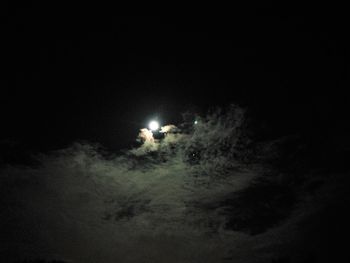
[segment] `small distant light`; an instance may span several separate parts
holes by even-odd
[[[155,131],[159,129],[159,123],[156,121],[151,121],[149,124],[149,129],[153,131]]]
[[[196,119],[194,122],[195,125],[199,123],[198,122]]]

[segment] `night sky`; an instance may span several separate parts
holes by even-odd
[[[347,107],[350,102],[347,95],[349,63],[348,18],[343,6],[306,6],[292,7],[263,4],[242,5],[220,11],[153,15],[119,15],[112,6],[54,6],[28,3],[22,6],[4,5],[1,9],[1,26],[0,121],[0,158],[2,185],[4,207],[25,207],[23,214],[15,209],[0,216],[13,228],[29,229],[39,221],[56,235],[60,236],[58,229],[80,233],[80,226],[54,222],[63,213],[45,212],[39,200],[48,197],[46,205],[64,200],[67,196],[51,197],[67,185],[81,184],[81,188],[68,190],[69,194],[80,193],[67,207],[59,206],[56,211],[69,211],[90,198],[94,189],[83,179],[57,179],[84,173],[97,174],[101,175],[115,173],[118,180],[105,188],[105,179],[94,179],[97,186],[113,193],[112,185],[126,185],[119,193],[128,193],[129,201],[142,204],[126,211],[117,209],[121,197],[100,196],[91,198],[113,203],[113,208],[97,209],[99,204],[91,205],[104,219],[118,221],[126,212],[128,220],[142,221],[149,210],[162,211],[152,200],[163,196],[152,183],[134,178],[137,190],[132,190],[132,183],[125,183],[122,171],[126,169],[131,176],[172,174],[179,170],[209,173],[222,175],[234,168],[225,164],[240,162],[237,190],[199,190],[191,184],[194,199],[182,203],[203,202],[209,213],[199,218],[218,218],[209,223],[225,222],[225,231],[236,231],[241,235],[253,236],[254,240],[240,236],[236,239],[226,238],[221,251],[236,243],[256,250],[259,242],[265,242],[267,247],[257,261],[251,260],[247,251],[235,256],[234,251],[222,256],[223,262],[310,262],[305,260],[320,259],[315,251],[327,247],[327,243],[316,244],[314,248],[301,250],[293,242],[306,244],[318,239],[314,234],[328,226],[337,224],[329,215],[341,215],[348,203],[337,203],[339,199],[348,200],[342,194],[332,196],[334,189],[345,195],[347,157],[350,147]],[[105,246],[100,257],[91,256],[91,261],[78,256],[87,237],[77,233],[73,243],[55,250],[52,239],[45,248],[45,234],[33,232],[25,235],[29,240],[35,236],[39,241],[32,246],[23,244],[23,258],[13,256],[19,234],[6,234],[4,254],[11,260],[39,259],[81,262],[111,262],[117,258],[121,262],[142,262],[121,253],[112,254]],[[159,119],[162,125],[169,124],[182,127],[184,112],[203,120],[202,126],[169,135],[154,148],[147,148],[147,139],[141,147],[136,140],[140,131],[153,118]],[[234,142],[232,133],[237,133],[233,120],[241,119],[229,111],[232,104],[244,110],[245,121],[238,125],[247,136],[238,137],[241,144]],[[166,260],[154,251],[146,262],[199,262],[200,257],[186,258],[185,252]],[[301,235],[279,248],[271,246],[274,233],[284,240],[295,231]],[[165,215],[172,216],[185,194],[177,193],[177,200],[164,197],[164,204],[174,204]],[[239,221],[244,206],[260,213],[255,219]],[[257,204],[263,192],[267,203],[278,211],[272,215]],[[85,166],[79,170],[73,164],[78,156],[97,167]],[[194,250],[213,247],[209,239],[190,247]],[[108,157],[93,157],[100,151],[86,146],[99,144]],[[21,221],[33,206],[40,211],[37,215]],[[319,226],[311,227],[319,212],[326,219]],[[174,226],[160,216],[149,220],[167,226]],[[315,206],[315,213],[306,215],[309,206],[324,202],[325,206]],[[342,228],[327,236],[335,239],[345,233]],[[182,245],[196,235],[189,230],[183,230],[186,240]],[[134,247],[138,252],[142,245],[131,242],[125,252]],[[119,226],[132,241],[128,226]],[[225,109],[218,116],[209,115],[218,108]],[[27,204],[22,204],[23,196],[34,200]],[[206,160],[215,160],[215,165],[206,167]],[[221,222],[221,208],[225,210],[226,219]],[[146,197],[142,192],[143,186],[151,191]],[[288,259],[296,251],[303,256]],[[173,179],[166,179],[165,192]],[[218,152],[231,159],[220,160]],[[98,239],[108,231],[102,227]],[[197,206],[189,206],[188,210],[195,213]],[[227,183],[236,183],[231,177],[225,179]],[[130,196],[137,195],[142,194],[135,202]],[[159,238],[154,247],[161,249]],[[294,223],[301,229],[293,230]],[[330,252],[324,259],[331,259]],[[270,173],[280,175],[272,178]],[[115,158],[115,162],[105,164]]]
[[[58,148],[76,139],[84,139],[100,142],[113,149],[127,146],[133,139],[138,129],[149,116],[158,115],[166,122],[179,122],[181,112],[192,109],[202,112],[213,106],[237,103],[248,107],[259,120],[267,122],[280,132],[286,133],[311,127],[340,119],[345,101],[344,90],[347,85],[347,57],[346,22],[339,10],[311,10],[303,9],[298,12],[286,8],[279,10],[273,6],[241,8],[225,14],[166,16],[117,16],[101,7],[96,10],[86,9],[68,11],[61,7],[34,5],[11,7],[3,9],[2,43],[2,89],[1,100],[2,138],[9,138],[42,150]],[[123,144],[115,138],[123,137]]]

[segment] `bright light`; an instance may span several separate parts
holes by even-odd
[[[159,123],[156,121],[151,121],[149,124],[149,129],[153,131],[160,129],[159,128]]]

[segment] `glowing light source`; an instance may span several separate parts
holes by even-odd
[[[156,121],[151,121],[149,124],[149,129],[153,131],[160,129],[159,128],[159,123]]]

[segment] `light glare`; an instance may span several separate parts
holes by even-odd
[[[160,129],[159,128],[159,123],[156,121],[151,121],[149,124],[149,129],[153,131]]]

